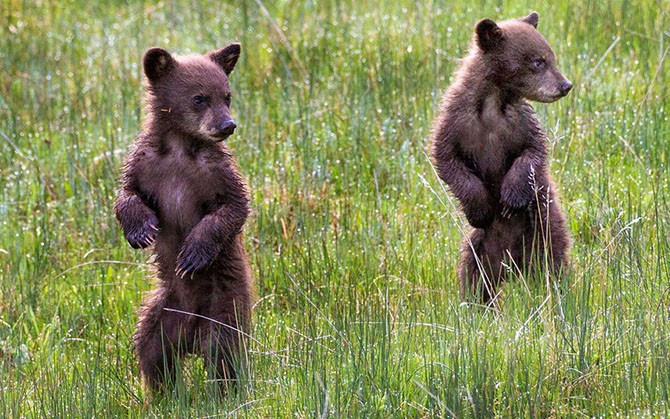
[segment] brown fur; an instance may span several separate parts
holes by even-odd
[[[229,150],[223,140],[233,133],[236,125],[230,116],[230,91],[228,76],[234,67],[240,52],[239,44],[232,44],[223,49],[204,56],[174,57],[160,48],[151,48],[144,56],[148,111],[144,126],[127,161],[115,207],[116,215],[131,246],[138,249],[154,245],[158,281],[157,287],[144,302],[135,336],[136,351],[143,376],[152,389],[160,389],[174,377],[176,357],[192,353],[204,356],[213,375],[219,379],[236,379],[235,365],[241,360],[242,333],[248,329],[251,305],[252,279],[241,237],[242,229],[249,212],[246,187]]]
[[[546,164],[547,153],[544,133],[528,100],[552,102],[566,95],[572,86],[557,68],[555,56],[548,43],[536,29],[538,18],[537,12],[524,18],[497,23],[485,18],[477,24],[468,55],[462,60],[453,84],[446,90],[432,133],[432,156],[439,175],[459,201],[468,221],[475,228],[462,244],[459,271],[462,298],[472,295],[487,303],[496,295],[498,284],[507,277],[507,268],[526,270],[533,265],[547,261],[554,274],[565,268],[570,239],[558,198]]]

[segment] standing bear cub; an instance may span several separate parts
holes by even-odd
[[[246,187],[229,150],[223,141],[235,132],[236,125],[230,114],[231,94],[228,78],[239,57],[240,44],[231,44],[202,56],[177,57],[160,48],[149,49],[144,56],[147,113],[143,128],[127,160],[115,209],[126,238],[133,248],[144,248],[154,245],[158,284],[144,303],[134,339],[141,372],[151,390],[161,390],[174,379],[176,358],[190,353],[203,356],[211,375],[222,382],[237,379],[236,371],[242,359],[243,334],[249,328],[252,280],[241,234],[249,211]]]
[[[497,293],[497,287],[511,269],[527,272],[537,264],[546,265],[555,275],[566,269],[570,239],[564,215],[558,201],[555,187],[548,171],[545,136],[532,107],[527,101],[552,102],[568,94],[573,86],[557,68],[555,55],[546,40],[537,30],[538,14],[534,12],[524,18],[497,23],[487,18],[477,23],[468,54],[462,61],[452,84],[445,93],[433,127],[431,143],[432,158],[440,177],[459,201],[469,223],[475,229],[462,242],[459,271],[462,298],[472,297],[484,303],[490,303]]]

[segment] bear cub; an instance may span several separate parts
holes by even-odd
[[[243,337],[249,326],[252,292],[252,277],[242,239],[242,230],[249,213],[249,200],[246,187],[230,151],[223,141],[235,132],[236,125],[230,114],[231,94],[228,78],[240,56],[240,44],[230,44],[224,48],[204,55],[177,57],[160,48],[151,48],[144,54],[144,65],[147,113],[141,133],[127,159],[115,207],[116,216],[132,248],[154,247],[157,285],[143,304],[134,340],[141,373],[151,390],[162,390],[175,379],[175,361],[188,354],[202,355],[212,377],[224,384],[235,379],[243,357]]]
[[[545,135],[533,109],[528,100],[549,103],[568,95],[572,85],[557,68],[555,56],[547,41],[537,30],[539,15],[534,12],[523,18],[496,23],[488,18],[477,22],[468,54],[461,62],[455,74],[455,80],[445,93],[433,126],[431,145],[432,160],[440,177],[458,200],[473,231],[462,241],[458,271],[462,299],[472,298],[490,304],[497,294],[498,285],[506,279],[510,270],[526,272],[545,264],[554,275],[566,270],[568,249],[571,241],[564,214],[559,204],[555,186],[548,171]]]

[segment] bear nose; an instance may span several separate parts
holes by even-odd
[[[561,84],[561,85],[559,89],[562,94],[562,95],[566,95],[569,93],[573,86],[571,82],[567,80]]]
[[[236,128],[236,124],[235,124],[234,120],[230,119],[222,123],[220,129],[222,134],[228,136],[233,134]]]

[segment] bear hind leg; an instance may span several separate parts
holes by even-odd
[[[217,382],[222,395],[228,394],[229,389],[235,389],[246,364],[244,354],[244,333],[246,320],[236,318],[235,314],[217,318],[214,322],[210,321],[202,327],[201,337],[198,341],[198,350],[204,359],[208,374],[212,380]]]
[[[135,348],[141,374],[151,391],[156,391],[161,392],[174,383],[175,375],[175,349],[171,343],[167,341],[166,336],[161,327],[160,323],[155,324],[152,328],[141,321],[135,336]]]
[[[139,363],[140,371],[147,384],[151,390],[161,392],[175,383],[175,375],[176,358],[186,349],[179,346],[181,341],[179,322],[174,314],[164,310],[167,304],[167,292],[160,288],[152,292],[140,313],[140,317],[134,338],[136,355]]]
[[[484,230],[476,229],[464,239],[461,245],[458,273],[460,284],[460,290],[462,301],[473,300],[479,303],[488,305],[496,295],[496,285],[499,281],[492,269],[490,269],[490,262],[486,256],[482,252],[484,236]]]

